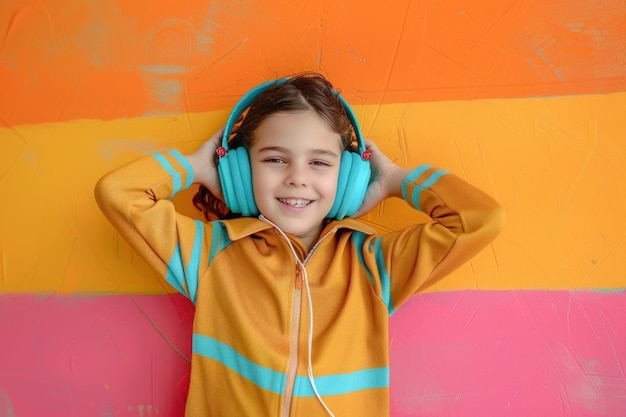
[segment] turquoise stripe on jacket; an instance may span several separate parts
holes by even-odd
[[[160,154],[154,154],[153,156],[166,171],[171,175],[173,183],[173,188],[171,193],[168,197],[169,200],[177,193],[181,190],[182,179],[180,173],[176,171],[164,155]]]
[[[215,360],[256,385],[264,389],[277,394],[284,394],[287,376],[286,374],[273,370],[255,363],[239,353],[231,347],[211,337],[193,334],[193,353]],[[362,390],[378,388],[387,388],[389,384],[389,367],[381,367],[362,370],[350,373],[319,376],[314,378],[317,389],[320,395],[340,395]],[[297,376],[294,388],[294,397],[311,397],[315,395],[309,380],[307,376]]]
[[[195,304],[196,298],[200,266],[200,259],[204,238],[204,224],[198,220],[194,220],[195,228],[195,236],[190,259],[187,265],[184,264],[179,243],[177,243],[174,252],[167,265],[167,270],[166,281],[181,293],[187,295],[190,300]],[[186,285],[187,291],[184,290]]]
[[[418,210],[422,211],[419,201],[422,190],[432,187],[441,177],[449,172],[445,170],[437,170],[433,173],[421,184],[414,184],[414,188],[411,196],[407,196],[407,189],[408,185],[413,183],[417,178],[433,167],[430,165],[424,164],[426,165],[421,165],[411,171],[404,180],[402,184],[402,195],[404,200],[412,204]]]

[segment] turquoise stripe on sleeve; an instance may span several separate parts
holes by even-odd
[[[182,258],[179,244],[177,244],[175,248],[174,252],[167,266],[167,272],[166,281],[175,288],[182,294],[187,295],[185,291],[183,286],[184,282],[184,270]]]
[[[216,256],[232,242],[228,234],[225,225],[221,222],[217,221],[213,223],[211,244],[211,248],[209,256],[209,264],[211,264]]]
[[[405,201],[408,201],[418,210],[422,210],[419,202],[422,190],[429,188],[437,182],[441,177],[449,172],[445,170],[438,170],[433,173],[420,185],[415,184],[409,201],[408,199],[406,190],[407,186],[428,169],[433,167],[429,165],[422,165],[414,170],[404,179],[402,186],[402,194]]]
[[[429,169],[432,168],[432,165],[424,164],[413,169],[406,177],[403,181],[402,186],[402,195],[404,200],[407,200],[406,188],[408,184],[413,182],[421,175]]]
[[[388,313],[390,317],[395,311],[392,304],[391,295],[391,280],[386,268],[385,263],[384,256],[381,245],[381,238],[379,237],[374,240],[374,252],[377,265],[381,281],[381,297],[387,307]]]
[[[354,232],[352,236],[354,241],[355,247],[355,251],[360,264],[366,271],[370,282],[373,286],[374,281],[371,272],[365,263],[363,251],[366,249],[363,247],[365,239],[368,236],[362,232]]]
[[[429,188],[433,185],[444,175],[449,173],[448,171],[444,170],[437,170],[420,186],[425,189]]]
[[[198,283],[200,258],[202,250],[202,246],[204,239],[204,229],[203,224],[200,220],[195,220],[195,229],[196,231],[191,256],[189,263],[185,266],[183,261],[179,242],[177,243],[172,256],[168,263],[166,281],[182,294],[187,296],[195,305]]]
[[[413,188],[413,191],[411,197],[411,202],[415,208],[421,211],[422,211],[420,203],[419,205],[420,195],[423,188],[421,186],[417,185]]]
[[[168,198],[172,198],[181,188],[181,176],[172,166],[169,162],[166,157],[161,154],[155,154],[154,156],[164,169],[172,176],[173,182],[173,188],[172,192]]]
[[[176,159],[187,172],[187,178],[183,189],[189,188],[193,183],[194,177],[194,173],[191,165],[188,161],[179,151],[175,150],[170,150],[169,153],[171,155]]]
[[[203,223],[198,220],[194,220],[196,232],[190,260],[185,270],[185,281],[186,281],[190,299],[195,305],[199,276],[199,270],[200,258],[202,250],[202,246],[204,239],[204,230]]]
[[[210,337],[193,334],[193,352],[197,354],[214,360],[258,386],[273,393],[284,394],[287,376],[283,373],[268,368],[255,363],[239,353],[230,346]],[[387,388],[389,384],[389,367],[383,367],[362,370],[350,373],[321,376],[315,377],[314,381],[320,395],[338,395],[363,390],[378,388]],[[294,388],[294,396],[305,397],[311,397],[315,395],[307,376],[297,376]]]

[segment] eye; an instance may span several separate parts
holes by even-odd
[[[271,157],[266,159],[262,161],[268,163],[273,163],[278,164],[285,163],[285,160],[281,158],[277,157]]]
[[[311,162],[311,164],[316,166],[323,167],[327,167],[331,165],[325,161],[319,160],[315,160]]]

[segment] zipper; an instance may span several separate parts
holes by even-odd
[[[292,403],[298,362],[299,344],[299,333],[301,313],[302,295],[303,272],[302,268],[307,264],[311,256],[316,249],[327,237],[336,232],[337,228],[334,228],[319,239],[309,252],[301,265],[297,260],[296,263],[296,277],[293,308],[292,319],[291,348],[290,352],[288,372],[286,382],[286,387],[284,395],[281,417],[289,417]],[[310,316],[309,320],[314,319]]]
[[[299,263],[296,263],[296,277],[293,308],[292,319],[292,329],[290,342],[291,346],[289,360],[288,372],[286,382],[286,387],[284,395],[281,417],[289,417],[295,382],[298,362],[299,341],[298,340],[301,314],[302,286],[302,268]]]
[[[281,412],[281,417],[289,417],[293,398],[293,394],[297,372],[299,348],[299,333],[301,313],[302,295],[303,267],[305,268],[312,254],[322,242],[337,231],[337,227],[335,227],[319,239],[309,252],[304,261],[300,261],[287,235],[276,225],[266,218],[261,214],[259,219],[273,226],[286,241],[295,259],[296,265],[296,277],[292,318],[291,335],[290,339],[291,347],[289,357],[289,364]],[[308,318],[313,321],[313,316]]]
[[[335,227],[332,229],[319,239],[316,243],[311,249],[302,263],[305,267],[306,266],[311,256],[318,246],[331,235],[335,233],[337,231],[337,227]]]

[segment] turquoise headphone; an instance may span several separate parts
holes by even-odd
[[[224,131],[221,147],[216,150],[219,156],[218,170],[224,201],[228,208],[235,213],[240,213],[245,216],[258,216],[259,212],[254,197],[250,162],[247,150],[243,146],[233,149],[228,149],[228,140],[235,124],[243,113],[261,93],[271,87],[287,82],[288,78],[280,79],[263,83],[246,93],[235,106],[228,119]],[[333,90],[340,100],[353,127],[358,143],[358,152],[344,151],[341,158],[337,190],[335,200],[327,218],[340,219],[355,214],[363,202],[370,178],[371,172],[369,161],[371,154],[366,148],[359,126],[353,111],[343,97]]]

